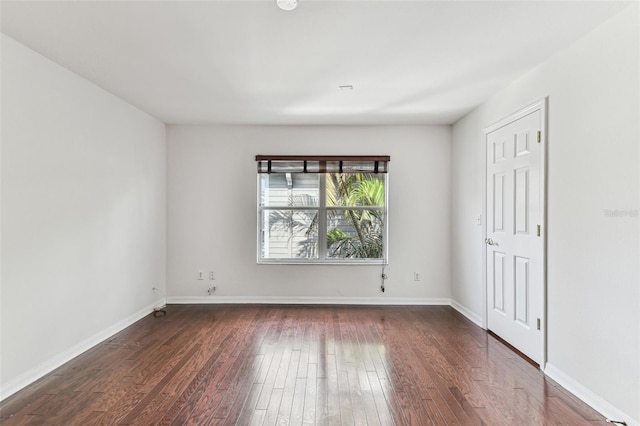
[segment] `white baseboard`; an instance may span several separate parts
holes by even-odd
[[[447,298],[407,298],[361,297],[280,297],[264,296],[260,297],[252,296],[188,296],[184,297],[180,296],[167,297],[167,304],[308,304],[312,305],[314,304],[323,305],[327,304],[344,305],[450,305],[451,301]]]
[[[468,319],[478,326],[482,328],[482,322],[481,317],[476,314],[465,307],[456,301],[451,299],[451,306],[456,310],[463,315]]]
[[[550,363],[547,363],[544,369],[544,373],[578,398],[608,419],[622,421],[626,422],[628,426],[640,426],[640,421],[632,419],[631,416],[627,415],[599,396]]]
[[[0,391],[0,401],[4,400],[18,391],[34,382],[67,362],[126,328],[152,312],[154,308],[165,304],[166,300],[162,298],[143,308],[112,326],[105,329],[47,360],[4,385]]]

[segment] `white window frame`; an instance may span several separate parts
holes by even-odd
[[[384,173],[384,192],[385,202],[383,207],[371,206],[337,206],[326,208],[326,175],[331,173],[319,173],[319,204],[316,208],[288,206],[261,206],[261,187],[260,174],[257,175],[257,213],[257,249],[256,254],[257,264],[263,265],[276,264],[305,264],[338,265],[388,265],[389,261],[388,251],[389,231],[389,211],[388,207],[389,179],[388,173]],[[381,259],[327,258],[327,214],[329,210],[343,211],[354,210],[377,210],[383,212],[383,252]],[[262,249],[264,243],[263,220],[263,213],[266,210],[313,211],[318,211],[318,259],[302,258],[280,258],[270,259],[261,257]]]

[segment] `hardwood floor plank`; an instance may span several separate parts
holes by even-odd
[[[264,419],[263,424],[269,426],[274,426],[278,417],[279,408],[282,400],[283,388],[274,388],[271,395]]]
[[[315,424],[326,424],[328,417],[328,377],[317,377],[316,384],[317,389],[316,394],[316,411]]]
[[[225,359],[218,370],[209,382],[203,394],[188,419],[188,424],[197,425],[207,425],[214,417],[229,387],[225,383],[225,379],[230,373],[237,374],[241,368],[245,367],[248,360],[247,351],[241,351],[239,354],[236,349],[229,357]]]
[[[346,377],[351,403],[351,413],[353,417],[354,424],[367,424],[367,416],[363,399],[362,394],[361,386],[359,382],[355,364],[352,362],[347,363],[347,372]]]
[[[395,423],[393,419],[394,417],[391,405],[385,398],[380,380],[376,372],[370,371],[372,372],[368,372],[368,377],[372,392],[372,396],[375,404],[377,414],[382,425],[391,425]]]
[[[125,416],[138,405],[139,402],[144,399],[145,394],[138,392],[141,386],[137,385],[133,387],[124,395],[106,412],[102,420],[104,424],[120,424]]]
[[[420,391],[416,385],[403,386],[405,391],[409,397],[414,411],[419,419],[421,424],[425,425],[429,425],[433,424],[432,418],[431,414],[427,408],[427,405],[425,401],[432,400],[426,398]],[[461,422],[457,422],[453,424],[460,423]]]
[[[55,395],[43,393],[38,391],[36,391],[31,399],[24,397],[20,398],[17,403],[10,404],[7,408],[2,410],[2,416],[0,417],[3,425],[17,425],[27,417],[31,415],[41,407],[47,404],[50,400],[55,398]]]
[[[294,391],[294,396],[291,409],[291,413],[289,423],[292,426],[298,426],[303,424],[304,416],[304,404],[305,400],[306,384],[307,378],[296,378],[296,381]]]
[[[251,368],[245,369],[237,378],[234,384],[227,393],[219,408],[216,412],[216,418],[227,419],[234,419],[238,418],[243,406],[248,403],[251,395],[251,391],[254,385],[254,379],[264,359],[264,355],[254,355],[254,360]],[[254,405],[255,408],[255,400]]]
[[[266,415],[266,410],[255,410],[249,424],[251,426],[259,426],[263,425]]]
[[[281,346],[277,346],[273,348],[274,354],[271,360],[263,385],[263,390],[256,404],[256,409],[261,410],[266,410],[268,406],[278,373],[279,365],[283,355]]]
[[[243,405],[243,408],[240,413],[236,419],[232,418],[228,418],[225,424],[230,424],[245,425],[250,423],[255,413],[255,408],[257,400],[262,390],[263,384],[261,383],[254,383],[251,388]]]
[[[296,380],[300,355],[300,350],[293,350],[289,360],[287,372],[283,386],[283,393],[280,408],[279,406],[277,424],[289,424],[290,422],[293,405],[294,401]]]
[[[347,366],[345,360],[345,343],[343,339],[340,322],[334,322],[334,327],[336,338],[337,338],[335,347],[336,353],[337,389],[337,393],[340,409],[340,417],[342,425],[349,425],[354,424],[353,409],[347,373]]]
[[[130,411],[124,419],[122,419],[121,424],[131,424],[142,411],[146,407],[149,405],[173,378],[185,365],[194,355],[197,352],[201,349],[201,345],[197,344],[192,347],[190,351],[182,357],[178,363],[174,365],[172,369],[162,377],[162,378],[144,397],[136,406],[133,410]]]
[[[335,353],[333,354],[328,354],[325,359],[327,376],[326,385],[327,398],[326,415],[325,419],[328,424],[341,424],[340,409],[340,397],[338,385],[338,376]],[[335,345],[333,345],[334,349],[335,352]]]
[[[310,362],[305,383],[304,409],[303,412],[303,424],[315,424],[316,412],[317,375],[317,365]]]
[[[220,344],[209,357],[206,363],[194,378],[188,386],[174,402],[172,406],[166,411],[160,422],[166,424],[185,422],[189,417],[192,411],[207,387],[211,379],[215,376],[216,366],[220,366],[222,362],[220,358],[231,343],[233,338],[230,330]]]

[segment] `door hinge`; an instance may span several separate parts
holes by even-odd
[[[537,330],[541,330],[541,322],[540,318],[537,318]]]
[[[537,225],[537,236],[540,237],[541,235],[541,225]]]
[[[541,143],[541,131],[537,131],[537,142],[540,143]]]

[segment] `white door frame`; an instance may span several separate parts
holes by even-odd
[[[547,358],[547,324],[546,320],[547,312],[547,226],[547,140],[547,96],[524,108],[517,111],[489,126],[483,130],[482,145],[482,169],[483,173],[482,198],[483,209],[482,234],[482,271],[483,275],[482,300],[482,326],[486,331],[488,327],[487,247],[484,242],[487,237],[487,207],[486,202],[487,192],[486,188],[487,180],[487,138],[490,133],[515,121],[539,109],[541,117],[541,171],[540,175],[541,183],[540,199],[541,213],[541,219],[542,257],[542,294],[541,343],[540,369],[544,371]]]

